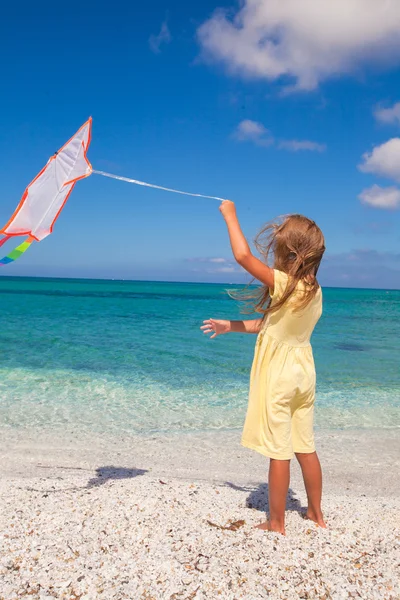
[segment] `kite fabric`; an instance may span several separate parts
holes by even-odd
[[[92,168],[87,158],[87,153],[91,138],[92,119],[90,118],[66,144],[55,154],[51,157],[46,165],[26,189],[16,210],[9,221],[0,231],[5,237],[0,240],[0,246],[12,238],[18,236],[28,235],[28,239],[0,261],[0,265],[8,264],[21,256],[30,246],[33,241],[41,241],[52,232],[54,224],[62,210],[77,181],[89,176],[92,172]]]
[[[18,207],[9,221],[0,232],[9,236],[29,235],[39,242],[52,232],[53,226],[77,181],[91,174],[92,168],[86,156],[90,142],[91,128],[91,119],[89,119],[69,141],[53,156],[49,160],[47,164],[26,189]]]
[[[33,241],[39,242],[52,233],[54,225],[69,197],[77,181],[91,175],[92,173],[138,185],[195,197],[201,197],[220,201],[224,200],[218,197],[181,191],[115,175],[101,171],[94,170],[87,158],[87,154],[91,139],[92,118],[89,118],[72,138],[57,152],[51,157],[45,166],[26,189],[16,210],[9,221],[0,231],[4,236],[0,241],[0,247],[14,237],[28,235],[27,239],[7,255],[0,260],[0,266],[6,265],[16,260],[30,247]]]

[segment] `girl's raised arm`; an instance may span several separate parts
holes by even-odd
[[[220,210],[225,220],[228,230],[232,250],[235,260],[247,271],[255,278],[269,287],[272,291],[274,287],[274,270],[253,255],[251,251],[248,243],[242,231],[237,217],[234,203],[228,200],[224,200],[220,206]]]

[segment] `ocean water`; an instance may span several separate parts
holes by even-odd
[[[37,430],[115,435],[163,433],[236,429],[242,426],[247,404],[247,386],[256,336],[233,334],[210,340],[199,331],[203,318],[241,318],[236,303],[228,297],[225,285],[88,280],[72,280],[1,277],[0,282],[1,328],[0,333],[1,378],[0,427]],[[324,313],[312,339],[317,370],[317,397],[316,424],[318,428],[394,428],[400,426],[400,291],[324,289]]]

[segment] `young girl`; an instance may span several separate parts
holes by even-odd
[[[242,444],[270,458],[269,479],[269,521],[259,524],[258,528],[285,534],[285,511],[290,475],[290,461],[295,454],[301,466],[308,502],[306,517],[325,527],[321,509],[322,481],[321,468],[314,444],[313,417],[316,377],[310,338],[316,324],[322,313],[322,294],[316,275],[325,250],[323,234],[314,221],[300,215],[286,216],[282,223],[267,225],[257,237],[256,245],[264,256],[264,263],[253,255],[240,227],[233,201],[222,201],[220,208],[228,229],[233,254],[237,262],[264,286],[247,293],[246,299],[254,299],[253,310],[263,315],[260,319],[242,321],[206,320],[201,329],[212,338],[229,332],[258,333],[250,381],[249,403],[242,438]],[[266,265],[270,252],[274,254],[274,269]],[[259,242],[266,233],[268,236],[266,246]]]

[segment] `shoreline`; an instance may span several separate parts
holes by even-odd
[[[5,429],[0,429],[0,476],[6,479],[54,476],[66,470],[91,471],[107,466],[117,469],[142,469],[156,477],[166,477],[214,482],[222,482],[229,478],[242,484],[262,483],[267,477],[268,459],[240,445],[241,430],[187,433],[164,435],[123,436],[119,438],[97,434],[78,435],[71,432],[60,433]],[[399,429],[338,430],[320,430],[316,432],[316,446],[323,467],[325,491],[336,494],[358,494],[363,492],[371,496],[400,496],[400,478],[392,475],[400,472],[400,442]],[[301,485],[301,477],[297,462],[293,459],[292,476],[296,485]]]

